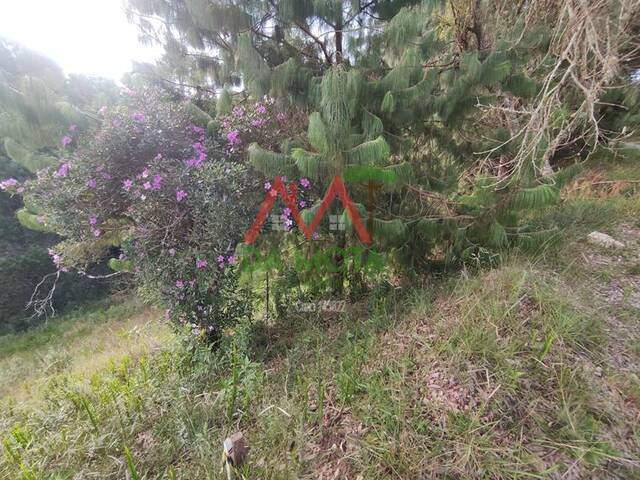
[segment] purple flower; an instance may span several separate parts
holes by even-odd
[[[102,233],[103,232],[99,229],[92,229],[92,232],[95,237],[99,237]]]
[[[199,135],[203,135],[205,133],[205,129],[203,128],[192,124],[187,127],[187,129],[189,129],[193,132]]]
[[[76,124],[72,124],[69,128],[69,131],[74,132],[77,130],[77,126]]]
[[[251,125],[255,128],[259,128],[265,125],[266,123],[267,122],[263,119],[256,119],[251,122]]]
[[[95,226],[97,223],[97,217],[95,216],[90,216],[89,219],[89,223],[91,226]]]
[[[183,191],[184,190],[180,190],[176,192],[176,199],[179,203],[180,202],[188,196],[187,192]]]
[[[155,161],[158,161],[162,159],[162,155],[163,154],[159,153],[154,158]]]
[[[66,147],[67,146],[73,141],[72,137],[66,135],[62,137],[61,141],[62,145]]]
[[[49,255],[51,256],[53,264],[59,267],[62,260],[62,259],[61,255],[57,254],[54,252],[50,250],[49,251]]]
[[[299,203],[300,208],[305,208],[306,206],[306,202],[303,200],[302,199]]]
[[[14,178],[9,178],[0,182],[0,189],[5,190],[18,184],[18,181]]]
[[[232,255],[227,258],[227,262],[231,265],[235,265],[237,261],[236,257]]]
[[[223,264],[225,259],[223,255],[219,255],[216,259],[216,260],[218,263],[222,263]]]
[[[258,104],[257,108],[256,106],[256,111],[260,114],[266,114],[267,112],[267,110],[265,106],[261,104]]]
[[[206,259],[197,259],[196,262],[196,267],[199,269],[203,269],[207,267],[208,263]]]
[[[148,190],[152,188],[151,182],[148,182],[148,181],[143,184],[143,188],[146,190]]]
[[[141,178],[146,178],[148,177],[150,172],[149,172],[148,168],[145,168],[141,173]]]
[[[88,187],[94,189],[92,188],[96,188],[97,184],[96,180],[94,179],[89,179],[86,184],[87,186]]]
[[[191,288],[194,288],[196,283],[196,281],[194,280],[190,280],[188,283]]]
[[[132,119],[137,122],[144,122],[146,119],[144,113],[140,112],[136,112],[132,115]]]
[[[69,163],[65,162],[66,163],[61,164],[59,168],[54,175],[54,176],[59,177],[65,177],[68,175],[69,169],[70,168]]]
[[[310,182],[308,178],[305,177],[300,180],[300,183],[302,187],[307,188],[310,186]]]
[[[237,106],[233,108],[232,112],[234,116],[239,117],[243,117],[245,112],[243,108],[241,106]]]
[[[279,112],[276,116],[277,120],[281,122],[283,122],[285,121],[287,117],[285,116],[287,115],[282,112]]]
[[[183,281],[178,279],[175,283],[176,288],[181,289],[184,287],[184,283]]]
[[[315,231],[312,235],[312,239],[314,240],[318,240],[320,238],[318,233],[316,232]]]
[[[291,209],[287,207],[283,209],[283,216],[285,217],[289,217],[291,214]]]
[[[128,191],[132,188],[133,184],[133,181],[129,179],[127,179],[123,181],[123,189],[127,191]]]
[[[153,180],[152,187],[154,190],[158,190],[161,188],[161,184],[163,179],[162,175],[158,174],[159,175],[155,175]]]
[[[265,182],[264,187],[265,190],[271,190],[272,186],[272,185],[269,181]]]
[[[233,130],[229,132],[228,132],[226,136],[227,140],[233,145],[234,144],[238,144],[242,143],[242,141],[239,137],[239,133],[237,130]]]

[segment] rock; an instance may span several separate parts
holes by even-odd
[[[616,240],[610,236],[604,233],[595,231],[588,234],[588,241],[593,244],[606,248],[614,248],[619,249],[625,247],[624,243]]]
[[[244,462],[246,455],[248,451],[248,447],[243,436],[242,432],[236,432],[225,440],[223,444],[225,459],[234,466],[238,466]]]

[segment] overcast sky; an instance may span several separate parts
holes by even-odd
[[[146,47],[138,42],[136,26],[128,23],[124,11],[123,0],[0,0],[0,35],[9,38],[50,57],[63,68],[66,73],[79,73],[102,76],[119,80],[124,72],[131,71],[131,60],[151,62],[161,55],[161,47]]]

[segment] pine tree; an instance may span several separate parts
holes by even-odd
[[[67,78],[58,65],[47,58],[14,43],[0,39],[0,142],[5,153],[4,161],[12,161],[32,174],[47,167],[56,168],[65,152],[61,140],[66,135],[71,138],[97,121],[97,111],[101,106],[112,103],[117,94],[116,85],[111,81],[75,75]],[[51,231],[38,212],[23,208],[18,214],[19,221],[27,228],[43,231]]]
[[[567,172],[541,179],[537,169],[544,149],[535,150],[531,164],[512,178],[509,161],[520,146],[505,124],[485,114],[481,108],[532,101],[540,86],[527,72],[527,61],[545,56],[551,29],[542,24],[535,33],[516,21],[501,38],[488,40],[476,15],[480,2],[445,2],[440,0],[359,2],[337,0],[253,2],[182,0],[130,0],[132,16],[155,15],[162,19],[172,47],[167,49],[167,63],[177,75],[192,71],[197,55],[215,57],[215,74],[210,77],[211,85],[234,85],[256,98],[269,94],[282,103],[309,111],[308,133],[304,144],[289,143],[277,151],[268,151],[255,144],[250,148],[250,163],[269,178],[279,175],[305,175],[327,186],[335,174],[344,175],[358,165],[393,172],[395,181],[381,189],[373,225],[376,244],[408,265],[417,266],[426,260],[461,261],[485,249],[496,250],[518,243],[529,245],[544,238],[533,234],[522,220],[528,210],[547,206],[558,200],[559,188]],[[365,185],[350,185],[353,198],[362,207],[368,194]],[[229,103],[225,93],[218,104],[228,112]],[[187,71],[172,61],[192,62]],[[302,215],[307,219],[315,213],[313,207]],[[142,27],[151,34],[150,24]]]

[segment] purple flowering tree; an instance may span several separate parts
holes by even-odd
[[[51,250],[51,257],[58,268],[84,271],[93,263],[110,259],[110,266],[123,275],[128,275],[146,299],[165,305],[174,321],[194,325],[210,337],[215,337],[226,320],[234,317],[231,299],[236,291],[236,247],[253,220],[262,197],[262,181],[250,172],[241,155],[229,155],[228,140],[220,134],[208,136],[204,127],[192,114],[186,99],[176,102],[153,89],[124,96],[122,104],[101,111],[102,125],[88,135],[74,138],[75,149],[58,165],[40,172],[38,178],[24,184],[24,200],[33,210],[40,212],[46,225],[66,239]],[[11,181],[6,188],[15,188]]]

